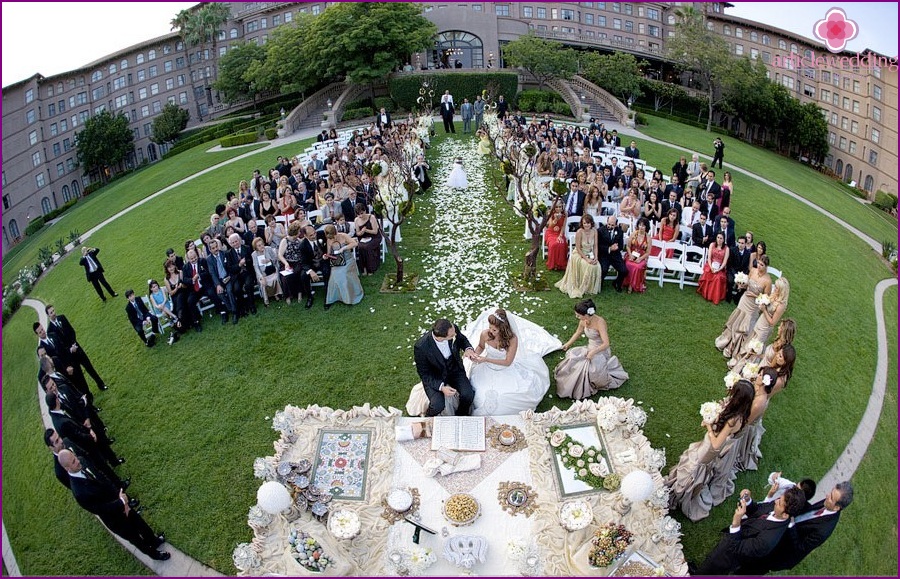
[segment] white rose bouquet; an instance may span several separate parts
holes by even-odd
[[[771,302],[769,294],[761,294],[756,297],[755,303],[758,305],[768,306]]]
[[[700,408],[700,414],[705,424],[713,424],[721,413],[722,409],[720,402],[704,402]]]
[[[731,390],[734,386],[741,378],[739,374],[729,371],[724,378],[725,385],[728,390]]]

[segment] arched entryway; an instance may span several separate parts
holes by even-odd
[[[484,59],[483,42],[478,36],[464,31],[447,31],[436,35],[432,55],[432,65],[436,68],[484,68]]]
[[[854,179],[853,178],[853,168],[852,164],[848,163],[845,167],[844,180],[845,182],[849,182]]]
[[[839,179],[842,176],[843,172],[843,161],[839,159],[836,161],[835,168],[835,173]]]

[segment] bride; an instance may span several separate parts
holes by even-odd
[[[524,410],[533,410],[545,396],[550,386],[549,370],[542,357],[548,353],[561,348],[561,342],[536,324],[507,312],[501,308],[489,308],[463,330],[472,343],[478,342],[475,352],[478,356],[472,364],[469,379],[476,392],[471,414],[494,416],[516,414]]]

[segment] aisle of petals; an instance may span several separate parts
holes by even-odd
[[[423,259],[419,302],[428,304],[419,321],[419,327],[412,341],[428,328],[435,319],[444,317],[462,326],[474,318],[486,307],[498,305],[517,310],[511,303],[523,304],[521,314],[527,316],[545,301],[538,296],[515,292],[508,272],[512,265],[522,262],[523,255],[502,247],[498,242],[496,222],[499,212],[509,210],[490,182],[486,160],[477,154],[475,141],[449,138],[436,146],[437,160],[432,164],[434,187],[430,193],[436,210],[430,245]],[[466,191],[454,190],[446,185],[455,157],[461,157],[470,186]]]

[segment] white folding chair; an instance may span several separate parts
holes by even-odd
[[[673,242],[666,242],[662,256],[663,258],[664,270],[659,284],[666,282],[671,283],[678,283],[680,288],[683,289],[684,283],[685,266],[684,265],[685,245],[678,241]],[[673,252],[671,257],[666,257],[669,251]]]
[[[776,268],[769,266],[766,271],[777,279],[782,277],[782,271]]]
[[[703,272],[703,269],[706,262],[707,254],[707,250],[701,246],[689,245],[685,247],[683,265],[685,270],[684,279],[684,284],[695,286],[699,285],[699,279]]]
[[[662,286],[662,279],[665,266],[663,260],[664,256],[665,242],[658,239],[651,239],[651,251],[647,261],[647,270],[646,279],[651,280],[658,281],[661,288]],[[653,248],[657,248],[659,253],[654,256]]]
[[[618,204],[614,202],[601,202],[601,216],[614,215],[618,216]]]
[[[652,175],[652,174],[656,169],[656,167],[650,166],[645,164],[643,168],[645,172],[645,176],[649,179]]]

